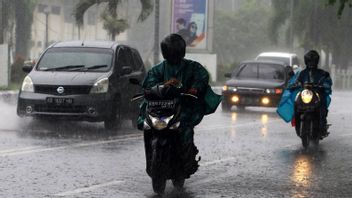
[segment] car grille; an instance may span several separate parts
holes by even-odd
[[[45,113],[43,112],[52,113],[83,113],[86,111],[86,107],[84,106],[67,106],[49,105],[45,105],[39,104],[41,105],[35,105],[34,107],[34,111],[36,112],[40,112]]]
[[[265,91],[265,89],[259,88],[251,88],[243,87],[239,87],[237,88],[238,92],[245,93],[264,93]]]
[[[66,86],[48,85],[36,85],[34,86],[35,90],[35,93],[47,94],[56,95],[76,95],[85,94],[89,94],[91,87],[92,86]],[[57,90],[59,86],[64,88],[64,92],[61,94],[59,94]]]

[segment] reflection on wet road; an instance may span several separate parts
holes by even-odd
[[[352,93],[341,93],[332,98],[334,102],[328,120],[332,124],[330,136],[322,141],[318,147],[306,150],[302,149],[301,142],[290,125],[283,122],[275,113],[275,109],[265,108],[247,108],[238,112],[235,108],[230,112],[222,112],[220,107],[215,114],[205,117],[202,123],[195,128],[195,142],[202,158],[201,165],[198,172],[186,181],[186,187],[182,192],[175,191],[169,182],[164,197],[304,197],[352,197],[352,180],[349,173],[352,166],[352,125],[348,122],[352,119],[351,110],[345,106]],[[131,128],[131,123],[125,122],[120,130],[111,132],[105,131],[103,125],[99,123],[52,121],[39,120],[27,118],[23,119],[17,118],[14,106],[1,104],[0,106],[6,113],[0,115],[0,164],[2,181],[0,179],[0,197],[156,197],[152,191],[150,179],[145,172],[144,147],[142,133]]]

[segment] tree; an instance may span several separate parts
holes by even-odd
[[[15,50],[17,55],[24,56],[22,57],[27,58],[26,56],[27,56],[29,48],[29,42],[31,38],[31,31],[33,20],[33,12],[35,5],[33,1],[29,0],[16,0],[15,3],[15,13],[16,27],[15,31],[16,37],[16,45]]]
[[[0,35],[0,44],[5,42],[5,34],[8,32],[12,33],[12,28],[15,24],[15,37],[16,41],[15,52],[16,55],[20,55],[24,57],[27,56],[29,47],[28,46],[31,36],[31,30],[33,19],[33,10],[35,5],[33,0],[15,0],[17,1],[9,0],[0,0],[0,7],[1,11],[0,13],[1,17],[0,30],[1,34]],[[10,46],[13,41],[10,38]]]
[[[341,17],[342,14],[347,3],[350,6],[348,7],[352,7],[352,0],[339,0],[338,13],[338,17]],[[328,4],[331,5],[335,5],[337,1],[338,0],[328,0]]]
[[[250,59],[254,57],[271,44],[268,37],[267,29],[270,13],[269,7],[264,7],[266,6],[256,2],[260,1],[248,1],[245,5],[235,12],[227,12],[216,10],[214,16],[214,50],[218,55],[219,64],[230,64],[242,61],[246,59]]]
[[[337,5],[333,6],[327,6],[326,2],[318,0],[304,1],[306,0],[294,0],[294,6],[292,9],[293,13],[292,18],[285,14],[281,15],[277,13],[289,13],[291,8],[289,7],[290,3],[285,5],[281,0],[272,0],[274,14],[271,19],[270,31],[270,35],[278,35],[277,33],[285,24],[290,23],[290,27],[292,27],[292,32],[300,48],[301,46],[304,50],[313,49],[322,50],[333,55],[333,62],[340,67],[346,67],[352,54],[352,40],[350,36],[352,32],[352,27],[351,20],[352,16],[351,9],[345,12],[338,18],[335,10]],[[278,36],[271,37],[273,43],[277,43]],[[285,31],[289,31],[288,25]],[[289,38],[286,35],[287,42]]]
[[[95,5],[99,5],[101,3],[107,3],[106,7],[101,17],[103,21],[103,25],[110,35],[113,41],[117,35],[129,28],[129,25],[126,19],[119,18],[118,13],[118,5],[122,4],[123,0],[80,0],[78,4],[76,5],[74,13],[77,25],[82,26],[84,22],[83,18],[86,11],[91,7]],[[140,0],[142,6],[141,11],[138,18],[138,22],[142,22],[152,13],[153,9],[153,5],[152,0]]]
[[[5,36],[8,31],[10,31],[11,23],[14,23],[14,13],[13,15],[15,1],[9,0],[0,0],[0,44],[3,44],[5,41]]]

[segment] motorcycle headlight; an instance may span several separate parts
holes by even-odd
[[[149,116],[150,120],[151,119],[153,127],[154,128],[158,130],[162,130],[166,128],[173,117],[173,115],[168,117],[164,117],[160,118],[154,117],[150,115]]]
[[[302,91],[301,94],[301,98],[304,103],[307,104],[311,102],[313,97],[313,92],[307,89],[306,89]]]
[[[21,91],[26,92],[34,92],[34,88],[32,79],[28,76],[26,76],[23,81],[21,89]]]
[[[108,78],[104,78],[99,80],[92,86],[94,87],[92,87],[90,92],[91,94],[100,93],[106,93],[108,90],[109,81]]]

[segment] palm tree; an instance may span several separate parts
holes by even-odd
[[[95,5],[99,5],[101,3],[107,3],[106,7],[101,17],[104,23],[104,29],[106,29],[110,35],[113,41],[117,35],[129,28],[129,25],[126,19],[118,18],[117,9],[119,4],[121,4],[123,0],[80,0],[75,7],[74,14],[76,22],[79,27],[83,25],[83,21],[84,13],[91,7]],[[142,22],[152,13],[153,9],[153,5],[152,0],[140,0],[142,6],[140,14],[138,18],[138,22]],[[125,0],[126,2],[129,0]]]

